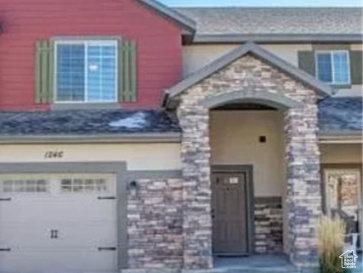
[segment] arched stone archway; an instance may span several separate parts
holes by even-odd
[[[181,157],[182,157],[184,184],[183,200],[184,269],[196,269],[209,268],[213,267],[212,250],[211,193],[210,176],[210,166],[211,148],[209,142],[209,112],[211,108],[235,101],[253,101],[284,108],[285,157],[287,169],[287,176],[286,201],[288,208],[288,243],[290,259],[296,266],[309,266],[317,264],[317,246],[315,230],[317,220],[321,213],[320,168],[319,150],[317,135],[317,95],[313,90],[277,69],[250,55],[246,55],[196,84],[179,95],[179,105],[177,111],[181,127],[183,132]]]
[[[228,91],[224,93],[219,94],[215,96],[207,97],[203,102],[203,104],[206,108],[211,109],[231,103],[255,103],[264,105],[284,110],[298,107],[303,105],[300,102],[278,93],[275,93],[262,90],[258,92],[245,88],[245,89],[233,91]]]

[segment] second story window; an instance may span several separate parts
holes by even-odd
[[[316,70],[317,78],[322,81],[331,84],[341,85],[348,84],[351,82],[350,76],[349,51],[317,51],[316,54]]]
[[[57,41],[55,44],[55,102],[63,103],[86,102],[92,103],[117,102],[118,77],[117,64],[117,51],[118,46],[116,41],[78,41],[72,40],[70,41]]]

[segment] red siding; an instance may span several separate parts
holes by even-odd
[[[141,107],[150,108],[159,107],[163,90],[171,86],[180,80],[182,76],[182,70],[181,29],[175,24],[167,20],[154,11],[150,10],[131,0],[1,0],[0,5],[0,22],[4,22],[4,31],[0,36],[0,110],[18,110],[44,108],[48,106],[39,106],[34,103],[34,62],[35,40],[46,39],[56,36],[89,36],[93,35],[102,36],[118,35],[130,39],[137,39],[138,49],[138,103],[127,103],[127,107],[137,108]]]

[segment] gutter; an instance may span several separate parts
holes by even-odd
[[[108,143],[176,143],[180,143],[182,139],[182,133],[148,133],[146,134],[132,134],[110,135],[53,135],[49,136],[45,135],[31,136],[0,136],[0,144],[62,144],[66,143],[75,144]],[[363,144],[363,140],[362,133],[348,133],[346,134],[323,134],[318,136],[319,144]]]
[[[146,133],[142,134],[135,134],[101,135],[48,135],[50,136],[45,135],[29,136],[30,135],[22,136],[0,136],[0,144],[51,144],[70,143],[74,144],[95,143],[181,143],[181,133]]]
[[[266,34],[260,34],[195,34],[192,44],[237,44],[249,42],[253,42],[263,44],[269,44],[273,43],[280,44],[313,43],[363,43],[363,34]]]

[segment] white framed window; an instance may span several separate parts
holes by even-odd
[[[9,179],[3,180],[1,183],[2,192],[7,194],[22,193],[45,193],[49,192],[49,183],[47,180],[43,179],[25,179],[23,180],[19,178],[20,179],[13,179],[15,180]]]
[[[316,77],[320,80],[326,83],[340,85],[350,84],[351,82],[350,68],[349,51],[343,50],[335,50],[333,51],[317,51],[315,56],[316,64]]]
[[[79,177],[77,178],[71,178],[61,179],[61,192],[64,193],[106,193],[108,190],[108,182],[106,179],[100,178],[95,179],[91,178],[83,178]]]
[[[118,70],[117,66],[118,52],[118,42],[115,40],[66,40],[61,40],[55,41],[55,81],[54,85],[55,91],[55,103],[96,103],[117,102]]]

